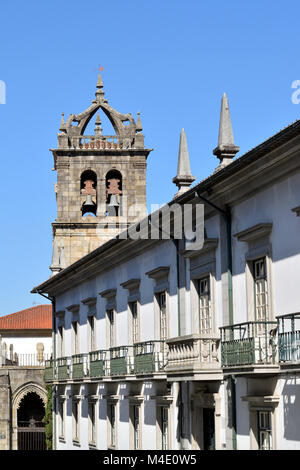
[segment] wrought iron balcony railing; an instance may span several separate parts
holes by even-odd
[[[99,378],[108,375],[108,363],[109,351],[107,350],[97,350],[99,351],[94,351],[89,353],[89,374],[91,378]]]
[[[134,374],[144,374],[158,372],[162,371],[164,369],[166,357],[165,342],[158,340],[148,341],[139,343],[135,343],[133,347],[134,355]]]
[[[223,368],[262,364],[275,364],[276,358],[276,343],[275,339],[277,322],[271,321],[252,321],[219,328],[221,332],[221,359]]]
[[[62,381],[67,380],[71,377],[71,358],[69,357],[62,357],[55,360],[55,367],[56,371],[55,372],[55,376],[59,381],[62,380]]]
[[[71,371],[72,369],[72,379],[82,379],[88,375],[88,355],[86,354],[76,354],[71,357],[71,362],[72,366]]]
[[[109,349],[109,366],[108,375],[115,376],[125,375],[132,374],[134,369],[133,350],[133,346],[122,346]]]
[[[291,314],[282,315],[277,317],[278,321],[278,353],[279,363],[295,363],[300,362],[300,313],[293,313]]]
[[[52,359],[50,359],[45,361],[45,365],[44,380],[46,383],[51,382],[55,379],[55,371],[54,360]]]

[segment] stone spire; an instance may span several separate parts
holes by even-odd
[[[95,95],[96,96],[96,100],[99,101],[103,100],[104,98],[103,82],[102,79],[100,71],[99,73],[96,87],[97,89]]]
[[[95,127],[94,131],[96,136],[98,136],[102,135],[102,133],[101,122],[99,113],[98,111],[95,123]]]
[[[221,105],[221,109],[218,142],[218,146],[213,150],[213,154],[219,158],[220,162],[218,166],[215,171],[219,170],[231,163],[236,153],[239,151],[239,147],[234,144],[234,140],[231,121],[228,100],[226,94],[224,93],[222,98]]]
[[[186,135],[184,129],[182,129],[180,136],[178,159],[177,175],[173,179],[173,183],[177,184],[178,190],[176,197],[187,191],[192,183],[195,179],[195,177],[191,175],[189,156]]]

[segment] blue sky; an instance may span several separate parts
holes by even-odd
[[[122,113],[131,112],[134,117],[140,110],[147,148],[154,148],[148,159],[147,182],[148,205],[159,204],[171,199],[176,191],[171,179],[176,173],[179,136],[182,127],[186,129],[192,170],[197,182],[209,175],[219,163],[212,153],[217,143],[221,95],[226,91],[229,100],[235,140],[241,155],[298,118],[300,106],[292,103],[292,81],[300,80],[299,53],[299,2],[260,0],[245,1],[155,0],[106,0],[20,1],[2,2],[0,37],[0,79],[6,83],[6,104],[0,104],[0,139],[2,216],[1,221],[1,281],[0,316],[44,302],[40,296],[30,294],[31,288],[48,278],[51,259],[52,239],[51,223],[56,217],[54,186],[56,180],[50,148],[56,147],[61,114],[79,113],[88,107],[94,97],[98,65],[104,66],[103,79],[105,92],[110,104]]]

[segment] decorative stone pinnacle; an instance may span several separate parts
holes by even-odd
[[[61,122],[59,130],[61,131],[65,131],[66,129],[64,119],[64,113],[60,114],[62,115]]]
[[[99,72],[97,84],[97,88],[103,88],[103,84],[102,80],[101,73]]]
[[[195,178],[191,173],[189,156],[186,135],[184,129],[182,129],[180,136],[179,148],[178,159],[177,173],[176,177],[174,177],[172,181],[176,184],[178,188],[178,193],[177,191],[176,197],[181,194],[188,190],[190,186],[195,179]]]
[[[101,74],[99,71],[99,73],[96,87],[97,89],[96,93],[95,93],[97,101],[98,100],[103,100],[104,96],[103,85]]]
[[[213,154],[219,157],[220,163],[216,170],[217,171],[227,165],[231,163],[235,155],[239,151],[239,147],[234,144],[234,140],[231,121],[230,113],[229,108],[228,99],[225,93],[224,93],[222,98],[221,105],[220,122],[219,127],[218,146],[213,150]]]
[[[97,112],[97,115],[95,123],[95,135],[101,135],[102,133],[101,122],[99,112]]]
[[[138,112],[137,115],[138,115],[136,129],[137,132],[141,132],[143,130],[142,127],[140,116],[140,112]]]

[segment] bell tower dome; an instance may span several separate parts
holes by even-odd
[[[130,113],[122,114],[111,107],[104,95],[102,78],[99,73],[95,98],[86,110],[77,115],[71,114],[65,123],[63,114],[58,135],[58,149],[51,149],[54,159],[54,168],[57,172],[56,196],[57,204],[57,217],[53,225],[53,256],[50,268],[54,274],[71,264],[115,236],[120,232],[146,215],[146,161],[151,149],[145,149],[141,121],[139,112],[136,123]],[[107,117],[114,130],[114,135],[103,135],[100,114]],[[85,135],[86,128],[95,114],[96,116],[94,135]]]

